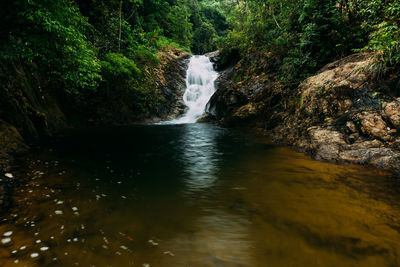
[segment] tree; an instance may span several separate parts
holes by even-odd
[[[94,48],[87,38],[87,36],[93,29],[86,19],[81,15],[77,6],[74,2],[67,0],[54,1],[50,0],[32,0],[28,1],[22,0],[17,0],[9,3],[8,11],[7,15],[4,19],[6,24],[9,26],[8,31],[2,34],[2,38],[7,38],[7,42],[1,42],[0,46],[2,51],[0,58],[6,60],[15,60],[32,61],[39,65],[39,69],[44,73],[49,74],[49,82],[54,84],[56,89],[61,83],[68,92],[78,93],[79,90],[86,89],[95,89],[100,79],[99,71],[100,67]]]
[[[216,50],[215,37],[216,39],[216,32],[214,28],[211,24],[203,22],[200,27],[199,27],[194,31],[192,49],[194,53],[201,54],[215,50]]]
[[[192,24],[189,18],[190,15],[189,10],[186,4],[186,1],[182,0],[178,0],[174,6],[173,5],[170,12],[168,15],[168,23],[166,29],[166,36],[169,37],[185,47],[190,47],[190,44],[192,36]]]

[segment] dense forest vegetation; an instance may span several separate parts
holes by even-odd
[[[297,83],[328,62],[358,51],[369,50],[375,52],[377,73],[390,72],[400,64],[400,0],[375,0],[371,1],[353,0],[264,0],[97,0],[17,0],[2,4],[1,47],[0,57],[3,76],[10,64],[35,64],[43,75],[47,77],[49,88],[61,88],[68,93],[77,95],[98,90],[111,94],[110,90],[134,90],[138,102],[152,102],[156,96],[154,92],[142,86],[143,71],[160,63],[155,53],[167,46],[175,46],[199,55],[219,48],[226,63],[243,58],[251,61],[255,71],[275,71],[277,79],[287,83]],[[260,56],[269,60],[268,70],[263,66],[257,66],[257,60]]]
[[[3,23],[1,27],[0,56],[2,72],[0,76],[3,85],[15,83],[11,78],[16,74],[11,71],[15,65],[28,65],[29,73],[32,69],[44,78],[46,88],[52,90],[60,90],[74,97],[90,98],[94,92],[108,97],[129,90],[139,109],[147,109],[158,101],[158,95],[154,88],[147,86],[145,71],[159,65],[158,51],[170,46],[197,53],[202,53],[217,49],[214,38],[225,35],[227,27],[224,15],[213,7],[214,3],[205,1],[168,0],[123,0],[110,1],[96,0],[83,1],[59,0],[19,0],[8,3],[1,7]]]
[[[244,57],[260,51],[268,56],[276,67],[281,80],[287,82],[297,82],[313,73],[324,64],[352,53],[365,50],[375,51],[377,62],[375,66],[378,73],[389,71],[399,64],[400,58],[400,32],[399,28],[400,18],[400,1],[396,0],[387,1],[379,0],[368,1],[356,0],[344,0],[340,1],[328,0],[310,0],[256,1],[249,0],[245,1],[232,1],[226,12],[230,29],[228,34],[221,46],[228,49],[237,48]]]

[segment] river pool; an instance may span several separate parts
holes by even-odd
[[[13,194],[13,204],[9,212],[0,218],[0,235],[3,235],[0,246],[0,261],[2,266],[400,266],[400,181],[391,174],[378,170],[349,165],[338,165],[315,161],[309,157],[285,147],[272,145],[263,136],[202,124],[150,125],[86,129],[67,132],[47,142],[27,156],[15,176],[22,181]]]

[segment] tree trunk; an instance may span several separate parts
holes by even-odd
[[[119,31],[118,46],[118,52],[120,52],[121,46],[121,39],[122,23],[122,0],[120,0],[119,18],[120,22],[119,27]]]

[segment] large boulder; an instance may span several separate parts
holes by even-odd
[[[380,99],[374,95],[374,91],[369,85],[371,77],[366,70],[368,66],[372,62],[371,57],[367,54],[357,54],[329,64],[323,68],[315,75],[310,77],[300,84],[298,88],[298,93],[301,103],[298,112],[300,116],[309,118],[313,123],[322,122],[328,118],[340,116],[347,113],[353,109],[368,108],[378,109],[380,106]]]
[[[388,126],[381,116],[378,111],[364,111],[354,116],[354,120],[360,124],[360,129],[363,134],[367,136],[385,141],[388,141],[392,139],[391,135],[392,131]]]
[[[385,102],[382,106],[384,113],[387,117],[391,123],[396,129],[400,129],[400,98],[399,98],[392,102]]]
[[[156,87],[161,93],[163,99],[157,108],[157,114],[154,114],[160,119],[165,120],[172,119],[184,113],[186,107],[183,101],[183,97],[186,87],[186,73],[190,57],[190,54],[181,50],[170,48],[163,51],[158,54],[160,60],[160,64],[153,72],[153,76]]]
[[[323,68],[315,75],[310,77],[300,84],[296,93],[300,101],[298,107],[291,113],[284,120],[272,133],[275,140],[280,140],[315,155],[315,159],[371,165],[400,172],[400,153],[398,149],[400,142],[397,129],[400,125],[400,100],[391,101],[389,96],[377,91],[381,85],[376,83],[369,71],[372,60],[369,54],[362,53],[350,56],[341,60],[329,64]]]
[[[233,115],[236,109],[248,103],[247,97],[241,92],[235,88],[232,79],[233,68],[229,68],[221,73],[215,82],[216,91],[210,100],[206,107],[206,113],[208,117],[208,120],[214,120],[219,121],[223,119],[227,122],[232,115]]]
[[[9,124],[2,120],[0,120],[0,151],[7,153],[14,154],[24,152],[26,151],[28,147],[27,146],[24,142],[23,138],[15,127]]]
[[[22,153],[26,152],[29,148],[25,143],[24,140],[17,129],[13,126],[9,124],[2,120],[0,120],[0,176],[4,172],[9,171],[10,167],[11,160],[13,155]]]

